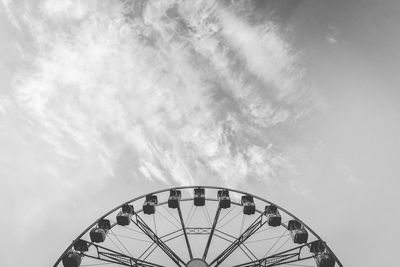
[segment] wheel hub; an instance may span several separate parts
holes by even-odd
[[[207,267],[209,266],[206,262],[201,259],[193,259],[189,261],[186,265],[186,267]]]

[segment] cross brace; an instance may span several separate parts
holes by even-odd
[[[90,255],[85,253],[82,253],[84,256],[103,261],[116,264],[125,266],[138,267],[162,267],[162,265],[160,265],[138,259],[124,254],[101,246],[93,243],[90,244],[95,247],[97,252],[97,256]]]
[[[164,243],[161,239],[143,220],[136,212],[135,216],[131,219],[133,223],[137,225],[137,227],[153,241],[160,249],[164,251],[164,252],[171,260],[177,264],[177,266],[185,266],[185,262],[170,248]]]
[[[210,263],[210,266],[218,266],[232,253],[250,237],[260,228],[268,221],[263,219],[264,214],[261,214],[240,236],[230,245],[221,253]]]
[[[268,267],[275,266],[301,261],[315,257],[313,256],[301,257],[301,249],[304,247],[309,245],[311,243],[309,243],[290,249],[289,249],[273,255],[256,260],[258,261],[253,261],[233,266],[234,267],[250,267],[259,266]]]

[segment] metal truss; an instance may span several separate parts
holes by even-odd
[[[97,255],[95,256],[82,252],[80,253],[84,256],[95,259],[124,266],[147,267],[162,267],[162,265],[155,264],[153,263],[138,259],[133,257],[104,247],[97,244],[88,242],[89,243],[94,247],[96,248]]]
[[[315,257],[313,256],[301,257],[301,252],[302,248],[303,248],[310,245],[312,243],[309,243],[290,249],[257,260],[237,265],[232,266],[235,267],[249,267],[260,266],[267,267],[293,263],[293,262],[297,262],[309,259]]]
[[[193,255],[189,240],[188,238],[186,229],[180,205],[180,200],[178,203],[178,212],[182,229],[183,235],[184,233],[185,240],[187,247],[190,258],[191,259],[193,259]]]
[[[219,204],[214,219],[210,232],[209,237],[204,251],[202,259],[205,260],[207,256],[211,242],[219,217],[219,216],[221,212],[221,207]]]
[[[290,238],[278,243],[287,231],[288,227],[284,222],[281,226],[285,231],[279,236],[270,235],[259,238],[251,238],[256,234],[263,232],[271,228],[261,228],[269,222],[262,207],[255,210],[258,215],[250,225],[238,235],[233,234],[232,227],[222,228],[228,224],[236,225],[234,220],[239,223],[237,219],[241,211],[229,211],[222,216],[222,210],[218,198],[206,198],[206,205],[217,202],[214,217],[210,216],[206,206],[204,213],[204,220],[208,222],[207,227],[200,226],[196,227],[197,223],[191,224],[191,212],[194,204],[189,208],[182,204],[186,201],[193,201],[194,197],[180,198],[178,204],[174,207],[175,211],[167,210],[171,217],[167,218],[161,213],[162,217],[172,223],[162,227],[163,231],[158,231],[154,216],[154,227],[150,226],[141,216],[142,209],[134,210],[130,219],[133,224],[133,228],[112,223],[111,228],[119,232],[110,231],[122,246],[123,250],[109,237],[107,243],[102,244],[86,241],[91,251],[82,251],[73,245],[78,241],[86,239],[91,229],[95,228],[98,222],[103,219],[112,220],[113,215],[117,214],[123,205],[129,204],[136,207],[140,206],[147,194],[124,203],[110,211],[101,217],[80,234],[62,254],[53,267],[62,267],[61,261],[71,251],[82,258],[82,266],[90,266],[92,259],[99,262],[92,265],[105,264],[136,267],[145,267],[186,266],[187,262],[197,257],[205,262],[211,267],[215,267],[228,264],[233,267],[268,267],[284,265],[293,265],[304,260],[304,264],[310,264],[314,266],[314,262],[319,252],[309,249],[315,240],[323,242],[322,250],[333,256],[337,267],[343,266],[328,246],[319,237],[314,231],[296,217],[284,209],[264,199],[252,195],[258,202],[267,205],[275,205],[287,218],[299,220],[313,237],[311,242],[302,245],[286,243]],[[259,242],[272,242],[267,253],[263,255],[264,246],[253,250],[252,243]],[[201,251],[197,251],[200,247],[188,236],[204,235],[208,237],[197,239],[205,241],[201,245]],[[243,196],[249,194],[241,191],[218,187],[211,187],[203,186],[211,190],[218,190],[225,189]],[[134,231],[145,238],[127,235],[123,232],[128,230]],[[169,242],[177,238],[181,238],[178,242],[185,242],[184,246],[177,247],[175,242]],[[178,187],[173,189],[193,190],[196,186]],[[225,246],[225,248],[215,256],[214,248]],[[154,196],[172,189],[165,189],[149,194]],[[241,203],[232,201],[231,205],[242,207]],[[280,245],[270,255],[269,253],[276,244]],[[160,201],[157,206],[165,205],[168,201]],[[144,247],[142,242],[135,247],[138,241],[149,242]],[[119,239],[118,237],[134,239],[135,241]],[[130,252],[130,248],[140,248],[140,253],[135,249]],[[161,254],[153,252],[157,249],[161,250]],[[275,241],[264,241],[276,238],[280,238]],[[111,247],[113,242],[118,251]],[[127,230],[123,230],[118,227],[126,227]],[[237,254],[238,250],[244,254]],[[79,264],[67,266],[81,266]],[[175,228],[170,228],[173,224]],[[237,256],[240,260],[236,261]],[[140,201],[138,205],[136,201]],[[192,249],[196,247],[196,251]]]
[[[167,245],[165,243],[144,221],[136,212],[135,216],[131,219],[133,223],[137,225],[137,227],[153,241],[172,261],[176,263],[177,266],[184,266],[186,265],[184,261]]]
[[[210,263],[210,266],[218,266],[224,261],[239,247],[249,238],[263,226],[267,221],[268,220],[263,220],[264,214],[265,213],[262,213],[239,237],[221,253]]]

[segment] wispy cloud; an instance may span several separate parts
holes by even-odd
[[[11,193],[16,180],[25,185],[26,197],[35,202],[35,207],[47,207],[30,210],[32,217],[39,217],[36,226],[44,225],[49,216],[47,211],[90,189],[95,191],[122,176],[137,177],[167,184],[225,184],[233,187],[246,181],[253,180],[269,184],[275,183],[280,172],[290,169],[292,159],[286,144],[285,132],[293,130],[306,111],[304,102],[316,99],[302,87],[302,73],[296,66],[296,57],[273,23],[266,21],[256,25],[216,2],[203,1],[193,2],[167,1],[131,2],[70,0],[15,3],[22,15],[18,21],[32,42],[32,47],[23,44],[26,65],[16,76],[13,97],[0,105],[4,129],[2,139],[11,146],[1,151],[14,151],[10,157],[2,157],[3,176],[7,177]],[[20,215],[13,216],[21,238],[27,235],[31,227]],[[12,203],[16,207],[23,203]]]
[[[121,152],[113,142],[131,146],[137,156],[131,164],[140,176],[182,184],[193,183],[195,178],[206,182],[207,177],[214,176],[225,182],[239,181],[249,176],[261,176],[266,180],[273,179],[276,171],[284,166],[288,155],[282,154],[274,128],[289,125],[293,110],[297,105],[301,72],[295,68],[295,58],[288,45],[280,36],[276,27],[270,22],[254,26],[217,3],[198,2],[195,10],[187,3],[171,1],[155,1],[139,3],[116,3],[112,1],[72,1],[43,1],[24,22],[30,24],[31,34],[36,42],[36,52],[32,57],[31,65],[19,75],[15,95],[18,103],[31,118],[45,127],[47,141],[57,147],[59,156],[81,159],[82,155],[76,146],[91,152],[85,156],[101,161],[106,175],[112,175]],[[72,138],[74,145],[64,142],[65,138]]]
[[[297,56],[271,21],[250,22],[240,7],[222,5],[219,1],[87,1],[81,0],[10,2],[3,0],[8,15],[18,27],[24,64],[15,76],[12,96],[0,96],[0,174],[4,181],[1,207],[13,216],[3,227],[16,229],[14,233],[5,234],[20,244],[34,244],[35,235],[68,221],[64,209],[79,206],[83,213],[90,208],[80,205],[114,182],[124,183],[132,179],[167,184],[219,184],[233,187],[253,181],[271,185],[279,182],[278,175],[291,169],[293,147],[287,144],[287,133],[295,131],[296,125],[318,101],[302,84],[302,71],[296,66]],[[32,203],[28,213],[19,211],[26,203]],[[36,266],[49,265],[38,258]],[[27,215],[36,220],[25,220]],[[6,261],[5,266],[14,265]]]

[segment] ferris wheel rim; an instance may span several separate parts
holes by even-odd
[[[186,186],[180,186],[165,188],[144,194],[140,195],[122,203],[114,208],[110,210],[97,219],[78,235],[64,251],[57,260],[53,266],[53,267],[57,267],[60,263],[63,256],[67,254],[72,248],[76,241],[78,240],[91,230],[99,221],[105,218],[111,214],[115,212],[123,206],[134,202],[144,198],[149,195],[155,195],[167,192],[171,190],[183,190],[199,188],[219,190],[229,190],[227,191],[243,195],[249,195],[258,200],[275,206],[280,210],[294,219],[300,222],[316,239],[324,242],[324,245],[328,252],[333,256],[335,261],[340,267],[344,267],[341,262],[332,250],[320,236],[310,227],[302,220],[290,212],[286,209],[276,203],[254,194],[249,193],[244,191],[232,188],[222,186],[202,185],[188,185]],[[207,198],[206,201],[217,201],[219,200]],[[166,201],[161,203],[157,204],[157,206],[165,205]],[[184,201],[193,200],[193,198],[187,198],[182,200]],[[234,203],[232,204],[240,206],[240,203]],[[136,212],[139,213],[143,211],[141,210]],[[259,213],[262,213],[258,210],[255,210]]]

